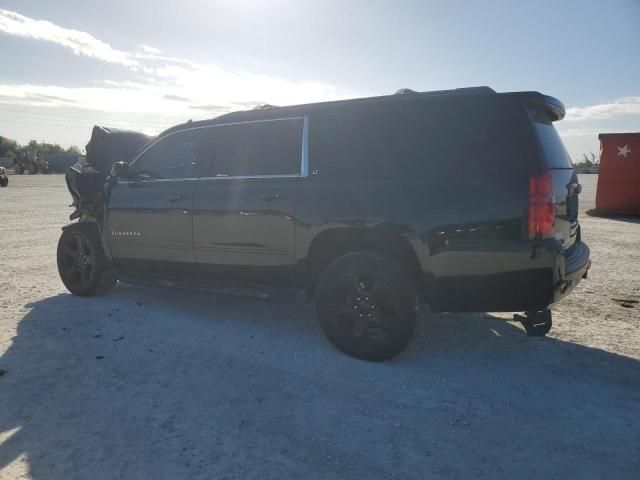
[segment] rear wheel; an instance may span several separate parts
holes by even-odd
[[[7,186],[9,182],[7,177],[3,177],[5,178],[0,179],[0,185],[1,187],[5,187]]]
[[[344,255],[334,260],[324,271],[319,279],[316,294],[317,310],[320,324],[326,336],[338,349],[350,355],[367,360],[380,361],[390,359],[405,349],[414,333],[417,313],[417,297],[412,283],[400,264],[394,260],[386,258],[374,253],[358,252]]]
[[[30,163],[28,167],[28,170],[30,174],[36,174],[37,172],[37,167],[35,163]]]
[[[65,229],[59,240],[57,254],[58,269],[62,281],[68,290],[73,294],[83,296],[99,295],[110,291],[117,281],[114,269],[106,257],[103,250],[96,226],[89,223],[75,223]]]

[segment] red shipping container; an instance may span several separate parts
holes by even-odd
[[[640,133],[608,133],[599,135],[601,145],[599,174],[596,198],[596,213],[603,214],[640,215]]]

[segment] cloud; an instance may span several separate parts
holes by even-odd
[[[222,105],[193,105],[189,107],[195,110],[199,110],[214,113],[222,113],[227,111],[228,110],[228,106]]]
[[[0,84],[0,102],[45,107],[73,106],[77,108],[126,113],[146,113],[180,115],[190,119],[193,115],[209,116],[235,110],[246,110],[261,104],[286,105],[345,98],[353,96],[324,83],[309,81],[294,82],[265,75],[223,69],[215,65],[190,62],[190,65],[162,64],[142,67],[129,81],[105,80],[81,87],[69,87],[56,85],[16,84]]]
[[[177,95],[171,94],[166,94],[162,97],[168,100],[171,100],[181,102],[188,102],[189,100],[189,98]]]
[[[608,103],[593,105],[585,107],[575,107],[567,109],[566,121],[579,121],[606,120],[621,116],[636,115],[640,115],[640,96],[634,97],[624,97]]]
[[[603,133],[601,129],[593,128],[577,128],[561,129],[559,126],[558,133],[563,137],[573,137],[592,136],[596,136],[600,133]]]
[[[37,20],[8,10],[0,9],[0,31],[12,35],[46,41],[61,45],[72,50],[74,54],[95,58],[106,62],[124,65],[130,67],[136,67],[138,63],[129,53],[112,48],[109,44],[97,39],[87,32],[64,28],[45,20]]]
[[[141,44],[137,46],[146,54],[155,55],[159,55],[163,52],[161,50],[144,44]]]
[[[284,105],[334,98],[338,96],[335,90],[324,85],[310,82],[295,83],[263,77],[249,77],[231,73],[218,78],[205,75],[200,79],[198,73],[193,73],[193,77],[179,78],[172,78],[170,82],[160,85],[131,82],[106,81],[97,86],[79,87],[68,87],[52,85],[18,84],[0,84],[0,102],[43,107],[69,107],[118,113],[145,113],[179,115],[190,118],[200,112],[200,116],[223,113],[235,110],[246,110],[267,102],[253,101],[253,94],[258,93],[261,98],[272,98],[271,104]]]
[[[88,86],[72,87],[57,85],[39,85],[27,83],[0,84],[0,102],[42,107],[68,107],[117,113],[150,114],[174,118],[204,118],[235,110],[246,110],[261,104],[286,105],[346,98],[354,95],[324,83],[312,81],[292,81],[267,75],[225,68],[215,64],[196,62],[189,59],[173,57],[152,46],[139,44],[135,52],[119,51],[86,32],[63,28],[45,20],[35,20],[14,12],[0,9],[0,30],[13,35],[44,40],[65,46],[77,54],[120,65],[129,71],[129,79],[115,81],[110,79],[88,82]]]

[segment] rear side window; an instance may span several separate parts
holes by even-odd
[[[310,169],[318,169],[320,178],[332,179],[393,180],[451,180],[508,177],[521,174],[536,157],[535,148],[529,131],[526,111],[521,106],[503,105],[491,99],[448,99],[359,106],[351,110],[330,112],[310,119]]]
[[[556,130],[551,122],[545,122],[534,119],[533,125],[541,147],[544,158],[545,165],[549,168],[573,168],[570,157],[566,150],[562,141]]]
[[[284,119],[278,120],[262,121],[225,125],[210,129],[211,133],[211,139],[210,146],[211,150],[208,176],[217,177],[260,176],[271,175],[293,175],[300,174],[302,161],[302,141],[303,119]]]

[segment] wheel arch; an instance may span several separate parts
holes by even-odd
[[[363,251],[375,253],[397,260],[407,272],[417,291],[422,296],[424,289],[424,284],[417,253],[409,238],[410,231],[401,225],[393,224],[380,224],[372,226],[340,226],[325,230],[316,235],[310,244],[305,262],[306,266],[305,270],[307,290],[309,297],[313,297],[316,284],[321,273],[333,260],[345,254],[358,251]]]

